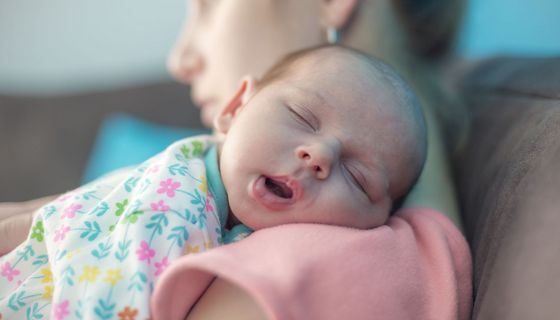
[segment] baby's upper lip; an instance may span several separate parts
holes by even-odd
[[[299,181],[293,177],[289,176],[266,176],[265,174],[265,177],[272,180],[283,184],[289,188],[292,194],[290,198],[289,199],[293,202],[297,201],[300,197],[302,193],[302,190],[301,185]]]

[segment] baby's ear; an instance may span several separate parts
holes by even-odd
[[[232,122],[233,118],[241,111],[252,95],[255,90],[255,81],[253,77],[249,76],[245,76],[242,80],[240,85],[236,92],[229,102],[222,110],[214,120],[214,126],[217,132],[224,134],[228,132]]]

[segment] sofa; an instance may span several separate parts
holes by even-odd
[[[453,160],[456,182],[466,235],[471,247],[474,263],[474,298],[473,319],[560,319],[560,65],[560,58],[511,58],[504,57],[486,60],[472,65],[460,77],[457,85],[471,117],[470,137],[466,146]]]
[[[502,57],[464,64],[452,71],[449,81],[460,94],[470,116],[470,133],[464,147],[452,157],[453,168],[466,237],[471,246],[474,263],[474,302],[472,319],[560,319],[560,201],[560,58],[522,58]],[[66,97],[38,98],[0,96],[0,145],[2,149],[0,164],[0,201],[16,201],[63,192],[83,182],[83,174],[98,150],[100,139],[106,143],[123,133],[101,136],[107,118],[118,111],[168,127],[185,128],[200,128],[197,111],[189,104],[187,88],[174,83],[160,83],[148,86]],[[126,149],[127,143],[123,142],[119,149]]]

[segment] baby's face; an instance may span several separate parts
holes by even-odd
[[[398,120],[396,115],[384,106],[391,100],[382,90],[374,91],[364,82],[376,80],[349,72],[326,74],[303,71],[289,80],[280,80],[265,87],[253,96],[234,117],[223,142],[220,159],[221,174],[227,191],[232,212],[243,223],[254,229],[259,229],[287,223],[319,223],[367,229],[382,225],[387,220],[392,202],[389,195],[386,154],[389,147],[391,129]]]

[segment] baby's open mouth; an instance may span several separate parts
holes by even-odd
[[[286,199],[290,199],[293,197],[293,193],[292,188],[289,187],[285,182],[277,180],[274,179],[269,177],[265,177],[265,185],[268,191],[281,198]]]
[[[270,177],[272,176],[260,175],[254,182],[250,184],[249,194],[259,203],[270,210],[277,211],[282,211],[287,209],[294,205],[295,203],[301,196],[302,191],[298,181],[286,176],[278,176]]]

